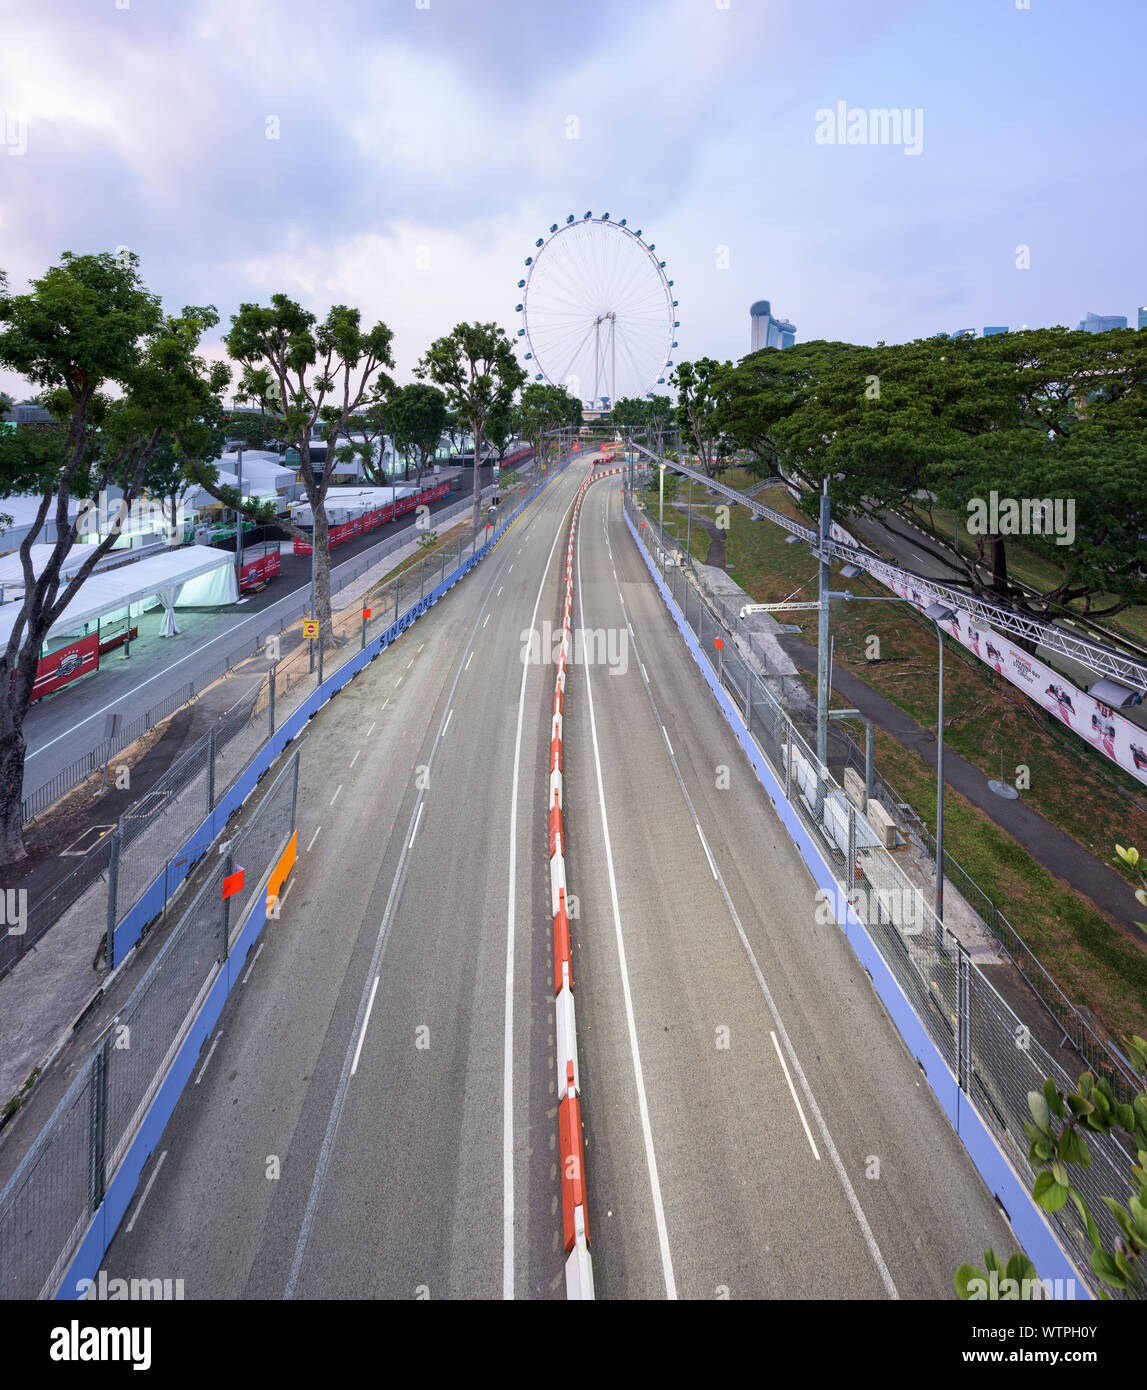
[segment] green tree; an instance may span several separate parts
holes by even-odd
[[[388,399],[387,404],[395,446],[413,453],[417,467],[417,486],[421,486],[423,471],[434,458],[446,425],[446,397],[439,389],[424,383],[414,383],[395,390]]]
[[[480,523],[480,471],[479,464],[487,419],[492,411],[508,408],[516,392],[526,380],[526,373],[516,359],[511,341],[496,324],[461,323],[448,335],[433,341],[414,373],[422,379],[428,378],[445,391],[449,407],[471,432],[474,439],[473,527],[476,532]]]
[[[0,451],[0,495],[37,494],[41,497],[34,524],[18,549],[25,577],[24,599],[0,661],[0,681],[10,694],[0,705],[0,862],[10,864],[25,857],[22,836],[22,784],[26,748],[22,727],[31,702],[40,651],[49,631],[116,538],[113,530],[94,546],[67,584],[61,582],[61,565],[79,535],[80,517],[67,521],[71,499],[96,498],[116,478],[122,479],[126,505],[138,497],[150,460],[164,435],[177,436],[202,415],[229,380],[225,364],[208,365],[196,354],[203,333],[219,321],[212,307],[187,307],[177,316],[164,316],[159,300],[142,285],[135,255],[64,255],[22,294],[9,294],[6,279],[0,279],[0,362],[50,393],[52,413],[67,423],[64,431],[44,432],[36,443],[8,434]],[[58,535],[38,577],[29,554],[52,510]],[[113,403],[108,400],[109,387],[121,393]]]
[[[345,460],[347,449],[340,451],[339,440],[345,437],[354,413],[377,402],[392,384],[383,369],[393,365],[390,328],[381,321],[364,330],[359,310],[341,304],[332,307],[322,322],[284,294],[274,294],[268,307],[244,302],[233,317],[225,341],[230,356],[242,367],[238,398],[251,401],[274,420],[275,436],[298,450],[304,489],[314,518],[310,535],[289,521],[280,522],[291,536],[312,541],[315,557],[315,607],[324,637],[329,634],[331,613],[329,535],[324,500],[337,464]],[[220,486],[211,469],[192,469],[193,477],[229,507],[256,521],[267,520],[267,506],[239,499],[237,490]],[[312,465],[312,431],[317,425],[327,456],[318,467]]]
[[[720,427],[716,413],[720,400],[718,384],[722,366],[713,359],[703,358],[694,363],[682,362],[675,368],[671,381],[678,393],[677,419],[683,431],[687,432],[697,450],[702,469],[709,478],[714,477],[722,461],[731,451],[731,443]],[[731,369],[731,363],[725,363],[724,369]]]
[[[547,466],[550,452],[555,443],[554,432],[562,427],[580,424],[581,404],[564,388],[545,383],[534,382],[524,387],[514,412],[515,428],[518,434],[530,443],[539,467]]]

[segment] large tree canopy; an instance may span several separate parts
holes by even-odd
[[[989,519],[973,554],[958,561],[938,544],[931,551],[952,568],[951,582],[1047,617],[1067,603],[1095,617],[1147,600],[1147,500],[1141,491],[1147,441],[1147,334],[1126,330],[1097,335],[1057,328],[969,339],[933,338],[875,348],[820,341],[755,353],[714,375],[709,390],[719,398],[710,424],[750,453],[762,477],[779,469],[813,496],[826,476],[838,516],[874,515],[919,545],[919,532],[907,532],[902,517],[910,504],[954,508],[964,518]],[[1061,516],[1074,518],[1069,544],[1067,531],[1016,536],[1026,548],[1055,566],[1055,577],[1034,594],[1008,578],[1007,553],[1011,513],[989,507],[993,492],[1000,499],[1059,502]]]

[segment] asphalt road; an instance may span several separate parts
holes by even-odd
[[[626,660],[576,666],[567,688],[564,749],[568,877],[581,909],[573,930],[591,1240],[599,1297],[953,1297],[953,1271],[987,1247],[1010,1251],[1017,1244],[836,926],[816,923],[814,885],[689,656],[625,527],[612,481],[589,491],[579,527],[575,597],[578,620],[591,631],[627,634]],[[599,642],[596,649],[621,653],[621,641]]]
[[[300,789],[300,860],[278,921],[228,1004],[104,1262],[110,1276],[183,1278],[187,1298],[564,1297],[545,805],[554,667],[521,664],[523,632],[559,616],[561,547],[582,467],[574,464],[534,505],[486,562],[315,718],[304,749]],[[598,1297],[951,1297],[954,1268],[988,1246],[1010,1251],[1015,1242],[836,927],[815,923],[813,884],[690,662],[620,518],[615,482],[591,488],[581,515],[574,615],[599,636],[600,664],[573,666],[565,700],[565,819],[570,886],[581,902],[573,930],[592,1248]]]
[[[281,913],[246,981],[232,996],[201,1064],[143,1177],[141,1213],[133,1206],[105,1261],[108,1271],[158,1269],[185,1281],[186,1297],[417,1297],[564,1297],[556,1139],[552,980],[544,808],[553,667],[521,663],[522,631],[558,615],[560,542],[583,467],[574,464],[523,516],[488,560],[341,693],[312,724],[301,766],[298,866]]]

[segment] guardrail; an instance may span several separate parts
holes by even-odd
[[[128,1001],[95,1048],[0,1195],[0,1298],[73,1297],[72,1280],[97,1266],[126,1210],[151,1147],[173,1110],[201,1044],[217,1018],[244,955],[262,926],[268,907],[263,887],[242,914],[238,937],[231,931],[229,900],[222,897],[222,883],[242,852],[245,870],[263,874],[277,862],[266,847],[275,844],[280,865],[293,842],[298,751],[265,795],[254,817],[198,890]],[[426,590],[426,560],[422,561],[419,597],[398,613],[403,576],[395,582],[396,608],[386,629],[367,641],[364,622],[361,649],[323,681],[320,664],[318,685],[260,747],[184,849],[193,859],[201,856],[265,773],[323,705],[491,551],[518,515],[564,469],[564,463],[514,509],[480,546],[475,543],[448,574],[443,554],[439,581]],[[131,913],[116,928],[112,959],[121,958],[135,938],[120,938]],[[122,1049],[116,1042],[125,1023],[138,1043]],[[281,822],[289,786],[289,827]]]
[[[768,684],[740,657],[723,649],[724,626],[681,572],[671,547],[626,494],[626,521],[701,668],[841,927],[870,974],[896,1025],[920,1063],[938,1099],[993,1191],[1011,1194],[1007,1207],[1014,1229],[1043,1276],[1061,1273],[1098,1290],[1089,1271],[1090,1247],[1067,1210],[1046,1218],[1029,1197],[1035,1172],[1028,1160],[1028,1094],[1050,1076],[1063,1091],[1074,1091],[1076,1082],[1006,1003],[880,843],[878,833],[817,758]],[[1114,1136],[1088,1135],[1092,1163],[1072,1177],[1097,1222],[1105,1246],[1111,1249],[1119,1230],[1101,1197],[1129,1191],[1131,1156]]]
[[[218,680],[230,674],[237,665],[261,653],[269,636],[278,634],[309,611],[309,590],[306,598],[300,599],[252,638],[246,638],[224,656],[199,672],[196,677],[142,714],[121,727],[112,739],[103,739],[23,797],[22,818],[26,826],[68,792],[104,767],[111,759]],[[425,530],[413,524],[358,555],[331,567],[332,595],[391,554],[414,541]],[[472,495],[430,514],[436,526],[456,521],[473,507]],[[481,497],[484,501],[500,490],[495,484],[482,489]]]

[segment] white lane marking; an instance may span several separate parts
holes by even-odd
[[[406,670],[410,669],[414,663],[414,658],[410,658],[412,659],[407,663]]]
[[[373,721],[371,725],[367,732],[366,736],[369,738],[377,724],[377,721]]]
[[[507,575],[511,572],[515,564],[511,563],[508,570],[507,571]]]
[[[648,676],[643,664],[639,662],[643,677],[644,680],[648,681]]]
[[[490,619],[491,614],[487,614],[486,619],[483,621],[482,626],[483,630],[486,627]]]
[[[418,807],[408,843],[412,847],[421,817],[424,803],[420,802]]]
[[[712,856],[700,826],[695,820],[695,826],[711,870],[714,880],[718,878],[717,870]]]
[[[401,675],[395,683],[396,690],[401,684],[404,677]]]
[[[245,985],[258,959],[265,944],[265,941],[259,943],[259,945],[249,967],[243,977],[241,983]]]
[[[209,1051],[202,1068],[194,1083],[196,1086],[200,1083],[218,1043],[221,1033],[219,1033],[214,1040]]]
[[[343,784],[340,784],[331,800],[329,804],[332,806],[341,792]]]
[[[718,872],[717,881],[736,931],[780,1036],[826,1149],[842,1186],[867,1248],[888,1295],[897,1300],[899,1295],[876,1240],[851,1183],[784,1025],[723,877]],[[672,763],[681,794],[696,825],[699,821],[674,756]],[[660,716],[650,688],[646,683],[645,688],[655,718],[660,722]]]
[[[443,737],[444,737],[448,729],[453,712],[453,708],[452,707],[448,713],[446,723],[443,728]]]
[[[280,912],[285,905],[287,899],[294,885],[297,880],[293,877],[288,884],[286,890],[278,901]]]
[[[474,651],[471,651],[467,659],[463,669],[468,670],[474,655]]]
[[[504,586],[499,586],[496,597],[500,597]]]
[[[381,708],[381,711],[384,712],[388,706],[390,702],[391,697],[386,697],[386,698]]]
[[[293,1299],[300,1279],[301,1270],[322,1191],[349,1082],[354,1036],[367,1005],[367,982],[376,974],[389,934],[393,911],[404,880],[404,872],[409,846],[404,842],[388,896],[359,1003],[323,1138],[283,1295],[284,1300]],[[446,700],[449,707],[457,691],[462,673],[458,670]],[[441,736],[440,730],[430,751],[426,767],[433,766]],[[531,527],[540,513],[535,512],[526,524]],[[510,1237],[512,1241],[512,1190],[511,1186]],[[471,644],[477,636],[476,625],[470,639]]]
[[[361,749],[356,752],[349,766],[352,770],[361,753]]]
[[[321,825],[318,826],[306,848],[306,851],[309,852],[313,846],[321,830]]]
[[[661,728],[662,732],[671,755],[673,755],[673,751],[667,731],[662,723]]]
[[[380,981],[380,976],[376,975],[372,987],[367,1008],[351,1068],[351,1076],[355,1074],[359,1061],[375,997]]]
[[[126,1228],[126,1232],[131,1232],[139,1215],[166,1156],[168,1150],[163,1150],[159,1157],[136,1207],[133,1215]]]
[[[417,650],[419,654],[424,648],[426,644],[424,640],[424,642],[420,644]]]
[[[588,703],[600,808],[616,940],[630,1046],[636,1084],[641,1123],[667,1298],[676,1299],[677,1295],[650,1122],[626,960],[612,849],[610,839],[592,690],[591,666],[585,666]],[[579,531],[577,549],[578,591],[579,606],[584,616],[580,556],[580,535]]]
[[[779,1059],[795,1105],[797,1109],[805,1132],[816,1160],[820,1162],[820,1156],[795,1089],[788,1067],[776,1036],[776,1032],[770,1029],[770,1034]]]
[[[527,676],[530,670],[529,663],[523,663],[518,706],[510,813],[506,969],[504,1019],[503,1080],[503,1299],[513,1299],[515,1286],[514,1253],[513,1095],[513,1001],[516,895],[516,856],[519,776]],[[529,630],[535,630],[541,599],[556,548],[563,531],[564,515],[557,528],[536,595]]]

